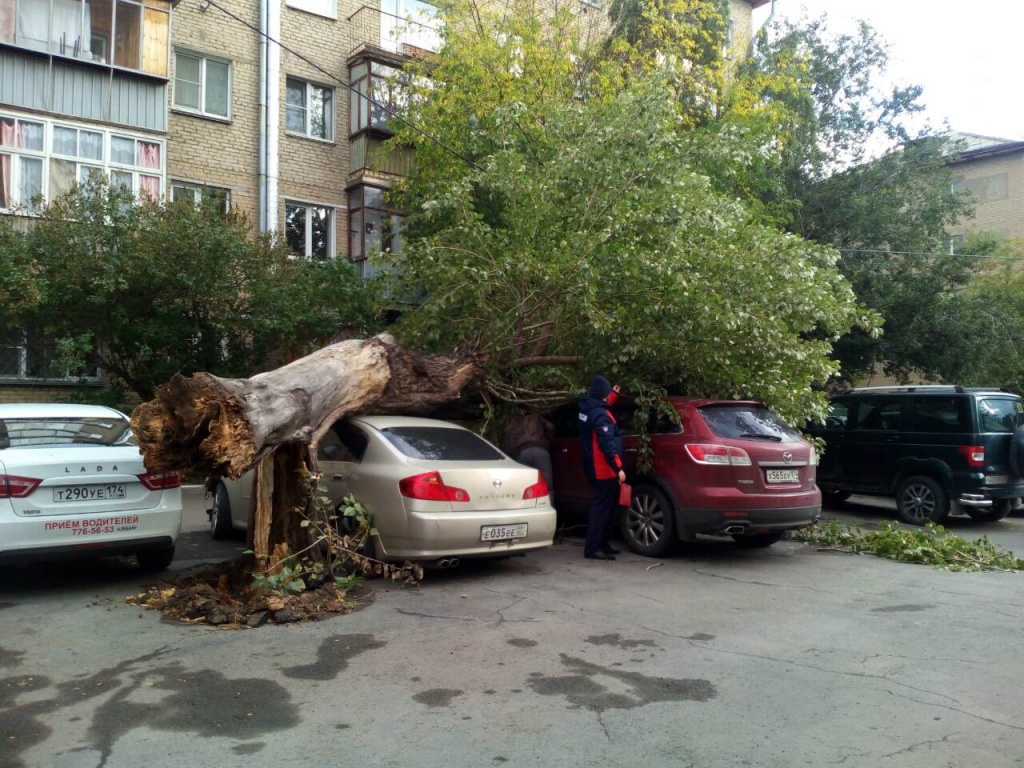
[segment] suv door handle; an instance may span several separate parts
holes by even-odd
[[[636,453],[638,449],[634,448],[625,448],[624,451],[626,453]]]
[[[348,480],[347,475],[341,474],[333,474],[331,477],[332,480],[337,481],[343,481]]]
[[[889,435],[891,436],[887,437],[886,442],[900,442],[900,437],[897,435]]]

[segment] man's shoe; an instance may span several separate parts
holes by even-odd
[[[603,550],[604,553],[610,555],[617,555],[621,553],[621,550],[614,548],[610,546],[605,546]]]
[[[614,555],[599,552],[591,554],[586,554],[583,556],[587,559],[602,560],[614,560],[616,559]]]

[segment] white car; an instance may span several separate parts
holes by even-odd
[[[545,481],[539,470],[519,464],[476,433],[452,423],[431,419],[397,416],[357,416],[337,421],[318,444],[318,457],[324,485],[334,506],[350,493],[366,508],[378,533],[370,554],[380,560],[397,562],[412,560],[447,568],[457,565],[460,558],[483,558],[518,554],[552,545],[557,519]],[[211,531],[214,538],[226,537],[233,528],[247,528],[252,499],[252,476],[248,473],[235,481],[215,479],[208,486],[212,496]]]
[[[135,445],[128,416],[112,408],[92,405],[0,403],[0,562],[33,561],[79,556],[134,555],[143,570],[162,570],[171,563],[182,524],[181,478],[179,472],[147,473],[140,450]]]

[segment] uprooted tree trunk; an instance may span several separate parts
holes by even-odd
[[[275,370],[245,379],[224,379],[202,372],[189,377],[177,375],[157,390],[155,398],[135,408],[131,422],[149,472],[176,470],[237,478],[256,465],[256,504],[249,528],[250,545],[258,559],[272,566],[268,558],[281,543],[292,553],[301,552],[310,545],[309,530],[300,524],[313,505],[301,477],[301,469],[316,470],[315,444],[339,417],[360,412],[426,414],[481,387],[485,373],[481,358],[473,354],[423,357],[409,352],[386,333],[369,339],[338,342]]]

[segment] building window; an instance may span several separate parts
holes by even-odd
[[[288,7],[333,19],[337,18],[336,4],[336,0],[285,0]]]
[[[320,86],[302,80],[287,78],[286,113],[286,130],[318,139],[333,140],[333,89]]]
[[[230,190],[225,188],[174,180],[170,181],[171,197],[172,202],[188,201],[199,207],[205,207],[209,206],[226,214],[230,209]]]
[[[350,68],[350,133],[354,134],[369,128],[388,132],[391,114],[397,112],[405,106],[408,98],[408,77],[399,69],[374,61],[364,61]]]
[[[0,379],[11,380],[42,381],[84,381],[99,382],[101,373],[96,365],[90,365],[74,371],[59,367],[56,345],[49,343],[41,334],[34,332],[9,331],[0,333]]]
[[[230,66],[228,62],[179,51],[175,55],[174,104],[176,108],[190,111],[209,116],[226,119],[230,118]]]
[[[145,0],[138,2],[122,0],[7,0],[0,4],[0,41],[39,51],[132,69],[163,77],[167,76],[169,41],[170,0]]]
[[[285,201],[285,236],[288,246],[298,254],[314,260],[323,261],[333,258],[335,254],[334,231],[334,209],[326,206]]]
[[[969,179],[959,178],[953,183],[953,190],[957,192],[966,191],[970,193],[978,203],[985,203],[1008,199],[1009,186],[1007,173]]]
[[[0,113],[0,210],[38,213],[44,201],[51,201],[69,190],[76,183],[84,183],[94,174],[106,174],[113,184],[124,186],[138,196],[144,192],[155,199],[160,198],[164,182],[163,141],[128,135],[108,129],[35,119]]]
[[[349,191],[350,259],[356,262],[363,277],[369,277],[381,270],[381,264],[374,262],[374,257],[384,253],[401,253],[404,224],[404,215],[386,205],[384,188],[363,185]]]

